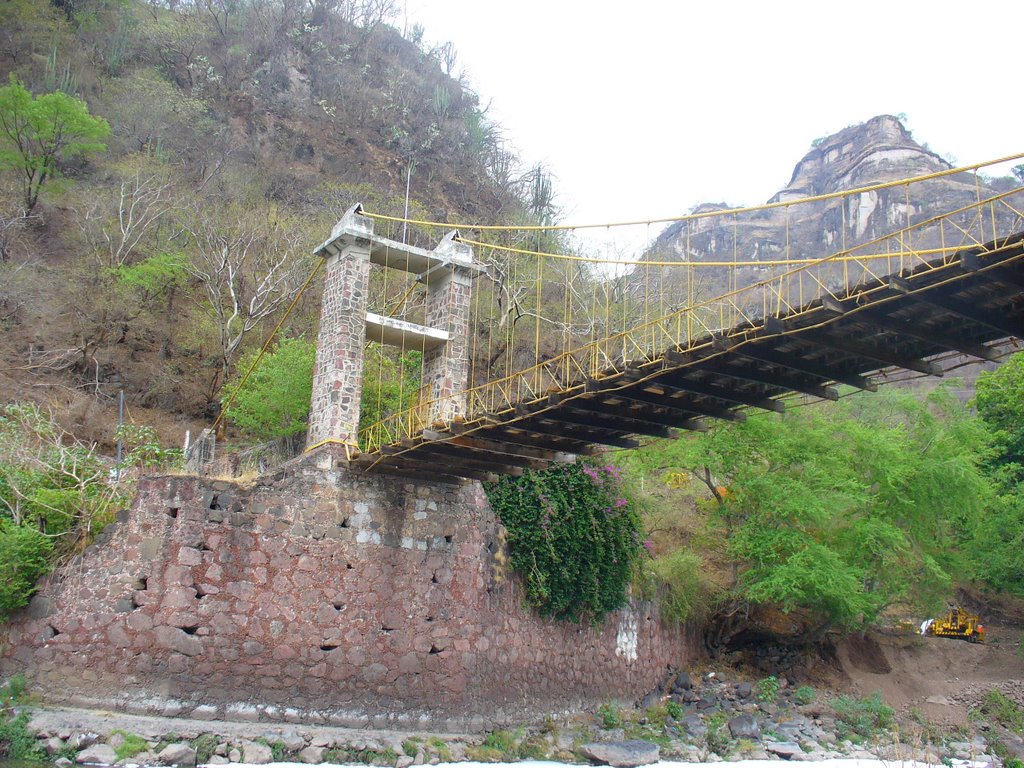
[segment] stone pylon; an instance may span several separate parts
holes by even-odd
[[[433,424],[466,415],[470,344],[470,305],[473,277],[479,270],[470,247],[458,241],[458,232],[450,232],[432,252],[374,235],[372,219],[363,215],[359,205],[352,207],[332,230],[331,237],[316,250],[327,262],[315,367],[307,450],[330,442],[357,451],[365,342],[374,341],[424,353],[420,394],[420,417],[407,423]],[[412,273],[426,286],[426,326],[377,314],[368,309],[368,286],[371,264]]]
[[[371,239],[373,235],[373,221],[361,215],[360,206],[353,206],[334,227],[330,239],[316,251],[326,260],[320,327],[318,336],[307,444],[308,449],[327,443],[338,443],[354,449],[357,444],[364,355]]]
[[[421,390],[428,405],[427,423],[445,422],[466,415],[467,400],[465,391],[469,381],[470,324],[470,305],[473,277],[476,270],[471,247],[455,241],[457,233],[453,231],[444,238],[433,253],[446,260],[446,268],[433,280],[428,283],[426,322],[428,326],[448,333],[447,342],[424,352]]]

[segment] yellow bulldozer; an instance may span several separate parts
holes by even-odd
[[[953,607],[944,616],[926,621],[922,627],[922,634],[927,635],[964,639],[970,642],[979,643],[984,641],[985,630],[977,615],[969,614],[959,607]]]

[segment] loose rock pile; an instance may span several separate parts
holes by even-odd
[[[714,673],[699,675],[682,672],[644,699],[639,707],[622,707],[609,701],[595,712],[556,722],[549,718],[543,727],[491,732],[484,736],[435,736],[386,732],[354,731],[315,726],[271,726],[240,722],[144,719],[112,715],[107,730],[59,727],[60,719],[42,717],[35,722],[37,743],[63,768],[78,764],[178,766],[260,764],[283,760],[306,763],[359,763],[398,768],[464,760],[554,759],[567,762],[587,761],[629,768],[666,759],[701,762],[746,758],[804,761],[846,757],[916,760],[933,764],[968,760],[995,768],[1002,763],[993,753],[998,737],[1001,752],[1013,756],[1024,744],[995,725],[977,721],[971,729],[934,729],[920,719],[895,724],[891,712],[880,700],[826,699],[807,686],[792,686],[786,678],[729,681]]]

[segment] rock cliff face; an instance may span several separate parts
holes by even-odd
[[[884,115],[875,117],[863,124],[848,127],[833,135],[815,142],[815,146],[796,166],[789,184],[772,198],[771,202],[783,201],[855,188],[878,182],[922,175],[951,168],[949,163],[917,143],[896,117]]]
[[[1011,186],[1008,180],[989,181],[972,173],[954,174],[918,183],[798,204],[796,200],[949,170],[950,164],[915,141],[896,117],[883,115],[816,141],[814,147],[796,165],[790,182],[768,201],[772,203],[794,203],[775,208],[693,219],[672,224],[657,238],[645,258],[654,261],[733,261],[756,262],[729,272],[727,268],[695,270],[691,277],[688,270],[670,270],[664,289],[676,307],[791,270],[797,266],[767,262],[824,257],[861,246],[907,227],[914,227],[906,241],[881,240],[854,253],[873,251],[891,252],[909,247],[919,249],[954,243],[936,227],[917,227],[935,216],[978,201]],[[698,205],[694,213],[735,210],[721,204]],[[974,211],[963,215],[963,228],[971,230]],[[953,233],[968,245],[970,236]]]

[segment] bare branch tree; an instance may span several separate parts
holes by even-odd
[[[198,210],[188,228],[192,241],[191,258],[185,269],[200,283],[203,291],[202,308],[214,322],[217,329],[221,362],[220,383],[224,380],[245,337],[292,298],[303,276],[306,263],[301,257],[304,244],[301,234],[257,212],[250,212],[225,221],[217,220],[207,211]]]
[[[175,201],[172,197],[172,184],[167,178],[157,174],[147,174],[137,171],[134,175],[121,181],[116,198],[106,207],[102,201],[93,200],[88,209],[80,213],[79,223],[95,250],[96,257],[101,267],[116,268],[129,263],[142,242],[153,234],[163,220],[175,207]]]

